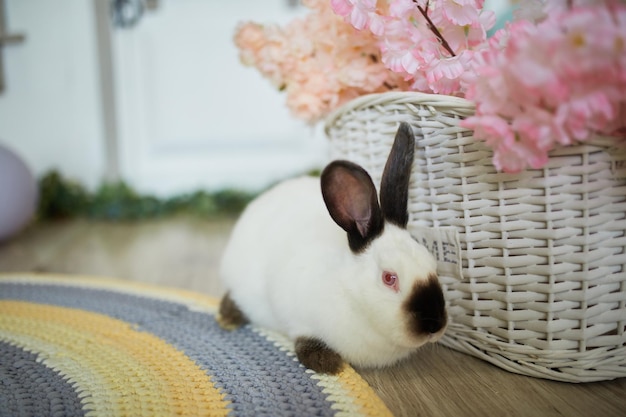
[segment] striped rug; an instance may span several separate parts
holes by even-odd
[[[214,320],[218,300],[195,293],[126,281],[87,277],[29,274],[0,274],[0,416],[150,416],[154,415],[173,416],[391,416],[390,412],[363,379],[350,366],[335,377],[318,374],[304,368],[294,356],[292,343],[281,336],[250,325],[231,332],[222,330]]]

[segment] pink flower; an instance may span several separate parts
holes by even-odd
[[[335,12],[359,30],[367,29],[377,37],[382,55],[382,62],[391,70],[401,75],[411,82],[412,89],[420,91],[459,95],[463,93],[461,78],[472,55],[463,52],[483,44],[486,38],[486,31],[496,22],[493,13],[482,10],[483,0],[426,1],[402,0],[383,1],[363,0],[332,0],[331,4]],[[384,5],[388,6],[385,14]]]
[[[478,10],[482,8],[483,1],[478,2],[474,0],[450,0],[442,3],[442,10],[443,16],[455,25],[462,26],[472,26],[479,18]]]
[[[464,50],[458,56],[442,59],[432,59],[427,67],[426,74],[426,78],[434,93],[445,94],[449,95],[457,92],[460,88],[460,78],[468,68],[469,62],[472,56],[471,51]]]
[[[358,30],[362,30],[367,28],[372,20],[372,19],[376,20],[376,0],[331,0],[331,5],[334,11],[339,15],[343,17]],[[380,29],[380,21],[375,21],[374,27]]]
[[[597,133],[626,135],[626,1],[619,0],[529,0],[522,3],[517,13],[518,19],[488,39],[486,34],[495,22],[494,14],[483,9],[484,0],[302,0],[311,13],[282,27],[247,23],[239,26],[235,38],[242,63],[255,67],[287,96],[287,105],[296,116],[311,122],[317,121],[342,104],[360,95],[397,89],[461,96],[475,102],[476,114],[462,122],[462,126],[474,129],[476,138],[483,139],[494,151],[493,163],[500,171],[517,172],[527,167],[540,168],[548,161],[549,152],[557,146],[566,146],[592,138]]]
[[[494,149],[494,163],[499,169],[514,172],[526,166],[538,169],[548,161],[548,152],[558,145],[567,145],[588,140],[596,133],[610,134],[626,128],[626,120],[623,116],[626,105],[626,63],[624,59],[626,31],[626,4],[610,0],[603,2],[574,1],[575,8],[569,8],[566,3],[559,0],[544,8],[542,17],[536,24],[526,21],[514,22],[490,41],[486,50],[477,53],[472,65],[474,73],[464,77],[463,82],[467,87],[466,98],[476,101],[476,115],[464,121],[461,125],[474,129],[477,137],[482,138]],[[493,124],[498,121],[499,130],[486,124]],[[503,119],[510,131],[502,127]]]
[[[561,104],[557,109],[554,115],[554,123],[560,127],[565,134],[559,138],[561,143],[565,145],[569,145],[575,141],[583,141],[589,137],[594,131],[600,131],[612,120],[613,120],[618,112],[614,104],[604,92],[596,91],[588,95],[575,98]]]
[[[354,7],[354,3],[348,0],[331,0],[331,5],[334,11],[334,12],[343,17],[349,16]]]

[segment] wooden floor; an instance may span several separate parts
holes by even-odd
[[[209,221],[187,217],[174,217],[165,219],[128,223],[111,223],[74,220],[59,221],[32,226],[15,239],[0,244],[0,271],[33,271],[100,275],[153,283],[193,290],[218,297],[223,293],[217,277],[217,268],[220,256],[233,223],[229,220]],[[626,416],[626,378],[601,383],[569,384],[531,378],[512,374],[475,358],[436,345],[422,349],[408,361],[384,371],[376,370],[360,371],[397,416],[569,416],[596,416],[600,417]]]

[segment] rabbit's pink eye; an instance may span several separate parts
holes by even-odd
[[[397,274],[388,271],[384,271],[382,275],[382,280],[384,285],[388,287],[394,291],[397,292],[399,291],[399,282]]]

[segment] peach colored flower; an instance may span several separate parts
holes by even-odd
[[[399,89],[408,89],[408,85],[402,76],[389,71],[382,61],[381,53],[374,35],[368,31],[359,31],[332,12],[330,0],[307,0],[302,3],[311,10],[304,18],[297,19],[282,27],[271,25],[264,26],[257,23],[242,24],[237,28],[234,39],[239,50],[242,63],[256,68],[275,85],[286,93],[288,106],[295,116],[312,123],[317,121],[346,101],[364,94]]]

